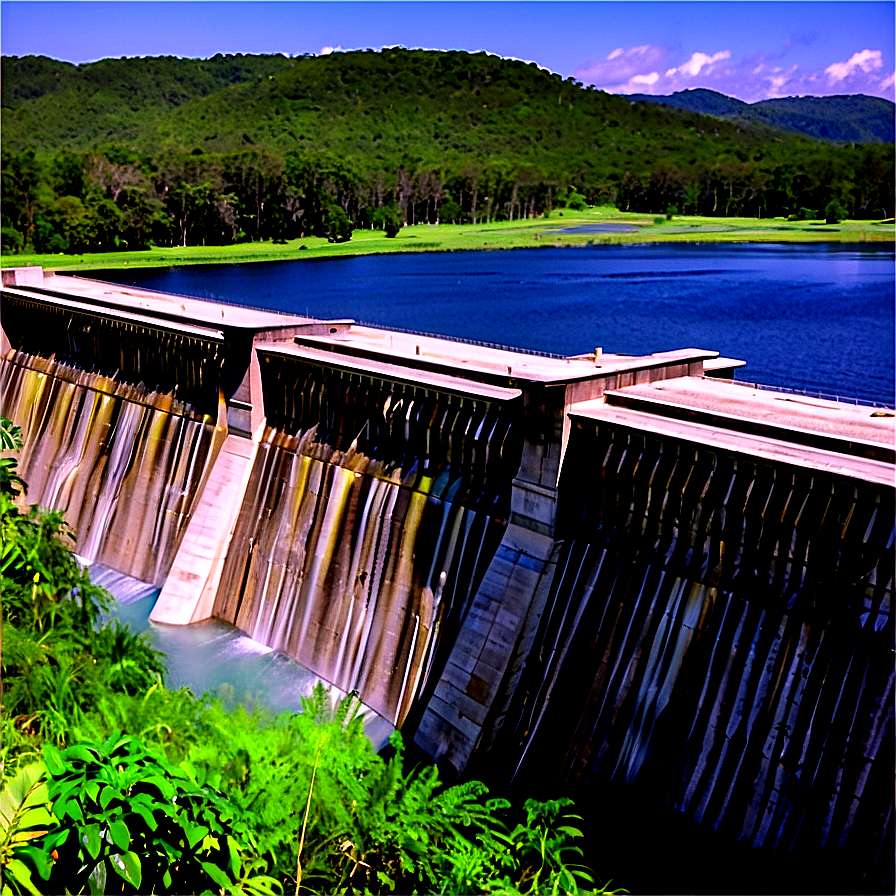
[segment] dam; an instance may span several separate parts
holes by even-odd
[[[874,878],[893,879],[894,418],[892,412],[760,388],[731,379],[740,363],[699,348],[628,357],[595,349],[574,357],[559,357],[329,320],[279,314],[18,268],[3,272],[3,412],[24,430],[23,472],[31,500],[63,509],[78,534],[78,553],[162,589],[151,616],[158,624],[187,625],[214,617],[226,620],[344,691],[354,691],[451,776],[476,775],[502,786],[548,786],[598,801],[605,790],[645,795],[667,811],[763,854],[818,856]]]

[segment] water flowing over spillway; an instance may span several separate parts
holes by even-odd
[[[294,435],[269,427],[262,440],[229,552],[215,605],[215,615],[235,624],[257,640],[286,653],[344,691],[360,690],[366,703],[400,725],[431,668],[444,631],[456,631],[506,527],[513,462],[515,413],[493,404],[370,379],[364,384],[308,367],[300,372],[318,381],[288,392],[290,420],[280,420]]]
[[[679,811],[753,845],[787,852],[818,847],[845,850],[861,866],[871,866],[890,848],[894,675],[892,606],[894,510],[891,489],[834,476],[767,465],[701,447],[677,446],[607,426],[576,431],[569,445],[569,479],[594,457],[601,463],[601,475],[576,479],[576,489],[567,489],[565,534],[550,595],[497,754],[521,777],[537,781],[551,767],[559,780],[599,789],[617,785],[649,789]]]
[[[21,426],[24,443],[20,473],[29,484],[27,500],[62,511],[77,534],[77,551],[87,559],[111,565],[133,577],[161,585],[181,537],[210,455],[216,427],[170,396],[153,392],[44,358],[14,352],[2,361],[3,412]]]

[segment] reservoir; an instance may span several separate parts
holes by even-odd
[[[747,362],[738,379],[891,405],[894,397],[894,250],[849,245],[725,244],[666,244],[350,257],[346,258],[91,272],[93,278],[186,295],[324,318],[350,318],[363,322],[569,355],[603,348],[605,352],[640,354],[689,347],[710,349]]]

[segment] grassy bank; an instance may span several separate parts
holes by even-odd
[[[224,246],[157,248],[144,251],[65,255],[4,255],[2,267],[41,266],[48,270],[73,271],[106,268],[178,266],[192,264],[256,262],[405,252],[491,250],[545,246],[577,246],[593,244],[626,244],[680,242],[894,243],[894,222],[849,221],[830,226],[821,221],[790,222],[783,219],[723,218],[677,215],[671,220],[640,214],[620,212],[612,208],[594,208],[579,212],[564,210],[546,218],[475,225],[418,225],[404,228],[395,239],[387,239],[382,231],[356,230],[348,243],[332,244],[321,238],[307,238],[280,244],[269,242]],[[596,227],[603,225],[627,225],[635,228],[630,232],[569,232],[571,228]]]

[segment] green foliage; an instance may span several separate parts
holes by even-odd
[[[0,421],[0,451],[6,456],[0,457],[0,493],[5,501],[11,502],[25,491],[25,481],[17,475],[18,462],[15,453],[20,451],[23,445],[21,428],[13,425],[8,418],[2,417]],[[4,504],[3,510],[12,509],[11,505]]]
[[[41,893],[32,878],[35,869],[44,876],[48,869],[46,858],[47,854],[38,841],[46,836],[50,827],[58,823],[50,808],[50,800],[45,778],[46,768],[42,762],[35,762],[23,767],[4,785],[0,794],[0,866],[3,870],[5,879],[2,891],[3,895],[24,892],[35,894]]]
[[[381,207],[375,210],[371,217],[371,221],[374,228],[383,229],[387,238],[395,238],[401,230],[404,222],[400,213],[395,207],[390,205]],[[443,204],[443,213],[445,208]]]
[[[214,707],[203,723],[205,737],[189,752],[189,766],[199,781],[225,792],[252,830],[266,867],[292,892],[301,867],[301,891],[345,893],[509,893],[580,892],[593,882],[587,869],[570,861],[581,854],[571,841],[579,835],[561,811],[570,801],[526,804],[526,816],[510,831],[513,814],[507,800],[489,798],[486,786],[476,781],[446,788],[433,765],[407,773],[404,769],[404,750],[400,734],[393,735],[391,758],[376,755],[363,731],[356,698],[346,698],[333,709],[328,692],[319,684],[312,696],[303,702],[303,713],[267,719],[238,710],[226,716]]]
[[[198,786],[186,770],[150,753],[136,738],[114,735],[103,743],[78,743],[60,752],[47,745],[43,754],[49,774],[48,793],[58,822],[42,840],[42,849],[49,862],[54,851],[58,856],[46,878],[52,892],[88,890],[96,894],[110,891],[195,893],[222,888],[230,893],[241,872],[240,842],[251,845],[251,836],[225,797],[208,786]]]
[[[439,216],[440,222],[453,224],[460,223],[464,223],[465,217],[462,207],[452,199],[448,199],[441,204]]]
[[[331,206],[326,213],[324,219],[324,229],[328,242],[332,243],[345,242],[350,241],[353,228],[350,220],[344,209],[339,206]]]
[[[580,211],[586,209],[588,204],[586,197],[573,189],[570,189],[564,203],[565,207],[575,211]]]
[[[116,621],[98,629],[101,616],[109,610],[111,597],[91,582],[88,572],[79,566],[71,553],[73,534],[60,513],[32,505],[23,509],[18,502],[25,488],[14,455],[0,459],[0,585],[3,595],[1,619],[4,633],[2,710],[5,718],[17,720],[20,732],[64,743],[74,728],[106,693],[143,693],[165,672],[162,656],[150,646],[146,636],[136,635]],[[6,452],[20,449],[20,431],[4,418],[0,424],[0,444]]]
[[[3,227],[0,231],[0,247],[4,253],[14,254],[20,252],[24,247],[24,238],[21,232],[12,227]]]
[[[840,143],[892,143],[894,137],[893,103],[885,99],[863,95],[848,95],[817,97],[809,96],[776,98],[749,104],[708,89],[687,89],[668,96],[630,95],[632,101],[656,103],[730,120],[764,125],[788,132]]]
[[[834,198],[829,201],[825,207],[824,212],[825,223],[830,224],[837,224],[847,217],[847,211],[839,199]]]

